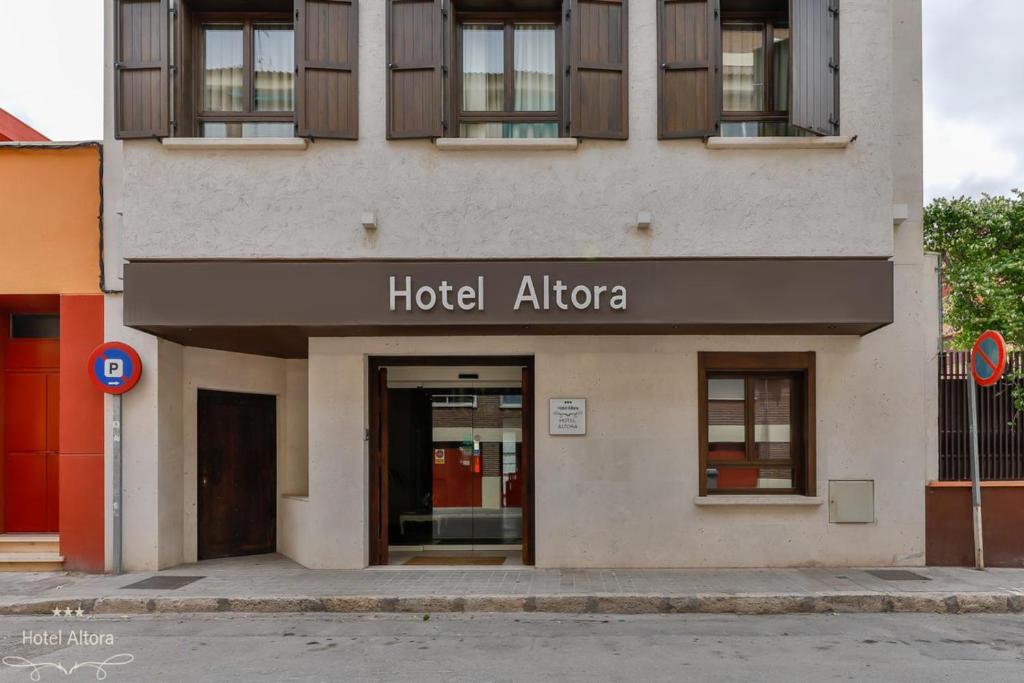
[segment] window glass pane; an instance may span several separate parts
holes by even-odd
[[[58,339],[60,335],[60,319],[58,314],[11,314],[10,335],[13,339],[23,338],[30,339]]]
[[[556,107],[555,56],[555,29],[553,25],[535,24],[516,24],[514,32],[515,94],[515,111],[554,111]]]
[[[793,488],[793,473],[791,468],[787,467],[763,466],[743,467],[718,464],[708,466],[706,473],[708,491],[724,489],[733,490],[753,490],[786,489]]]
[[[794,379],[790,377],[756,377],[752,379],[754,398],[754,436],[756,457],[760,459],[773,460],[789,460],[792,454],[792,400]]]
[[[809,136],[810,134],[805,131],[795,128],[785,121],[757,121],[733,122],[721,122],[721,136],[726,137],[774,137],[783,136],[792,137]]]
[[[774,109],[778,111],[788,111],[790,87],[790,29],[783,25],[776,25],[774,29],[773,76],[773,87]]]
[[[504,111],[504,27],[500,25],[474,24],[465,24],[462,31],[463,111]]]
[[[745,460],[745,384],[743,378],[708,378],[708,433],[709,451],[709,462]]]
[[[559,136],[559,124],[555,122],[529,123],[496,123],[461,123],[460,128],[460,137],[469,138],[514,138],[518,139],[531,138],[554,138]]]
[[[254,90],[256,111],[291,111],[294,107],[294,36],[291,25],[256,25],[253,34],[254,64]]]
[[[743,400],[745,392],[745,381],[741,378],[712,378],[708,380],[708,396],[709,400]]]
[[[290,122],[239,122],[235,123],[213,122],[205,122],[202,128],[203,137],[212,138],[290,137],[294,137],[294,124]]]
[[[204,28],[204,82],[203,111],[244,111],[243,44],[243,32],[240,26],[218,26]]]
[[[723,61],[723,111],[762,111],[764,106],[764,82],[765,78],[764,61],[763,28],[761,24],[744,24],[726,24],[722,29]]]

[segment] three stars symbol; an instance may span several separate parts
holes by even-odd
[[[85,613],[83,609],[79,607],[73,610],[69,607],[62,609],[56,606],[52,611],[53,616],[60,617],[69,617],[73,616],[79,617],[83,617]]]

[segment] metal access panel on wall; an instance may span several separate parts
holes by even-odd
[[[834,480],[829,482],[829,523],[871,523],[875,522],[874,507],[874,480]]]

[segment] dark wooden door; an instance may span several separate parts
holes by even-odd
[[[203,559],[270,553],[276,551],[276,398],[272,396],[200,390],[198,394],[198,558]]]
[[[388,565],[389,561],[388,509],[389,505],[388,466],[389,439],[388,428],[388,370],[375,363],[370,364],[370,450],[369,467],[370,471],[369,530],[370,538],[369,561],[370,565]]]
[[[522,560],[525,565],[535,565],[535,521],[534,504],[535,500],[534,487],[534,396],[533,391],[534,379],[533,364],[522,367],[522,413],[522,467],[521,476],[523,480],[522,489]]]

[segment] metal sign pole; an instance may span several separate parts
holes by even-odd
[[[112,436],[112,517],[113,521],[112,538],[112,570],[115,575],[123,574],[122,525],[122,402],[123,398],[121,394],[112,395],[113,403]]]
[[[979,463],[979,450],[977,404],[977,387],[974,378],[970,377],[967,382],[969,411],[970,463],[972,486],[973,533],[974,545],[975,565],[977,569],[984,569],[984,561],[982,527],[982,517]]]

